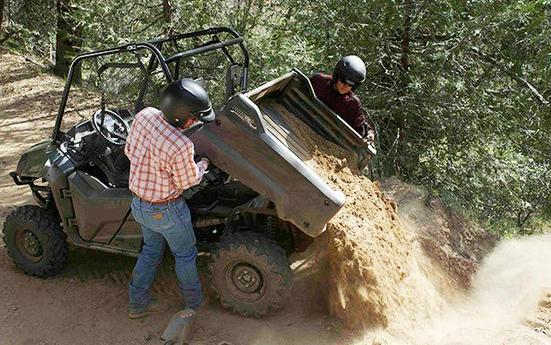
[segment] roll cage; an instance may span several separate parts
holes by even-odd
[[[179,71],[180,64],[184,59],[216,50],[221,50],[232,66],[240,66],[239,86],[242,91],[246,91],[248,87],[249,54],[243,42],[244,40],[234,29],[226,27],[217,27],[160,38],[153,39],[145,42],[132,43],[117,47],[80,54],[73,59],[70,66],[51,139],[53,144],[60,144],[64,137],[60,130],[70,90],[74,80],[77,67],[81,61],[107,55],[144,50],[151,52],[151,56],[145,64],[139,61],[135,63],[113,63],[101,65],[98,70],[99,75],[108,67],[138,67],[144,71],[145,75],[149,74],[159,66],[162,71],[164,78],[169,83],[180,78]],[[180,43],[184,40],[210,36],[210,40],[196,45],[190,49],[179,51]],[[136,111],[143,107],[143,98],[149,83],[145,77],[136,100]],[[242,56],[242,61],[238,62],[228,49],[232,45],[240,48]],[[177,52],[166,57],[162,54],[171,44]],[[236,88],[232,83],[227,89],[229,97]],[[220,39],[219,35],[226,33],[234,38]]]

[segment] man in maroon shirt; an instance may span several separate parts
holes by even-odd
[[[332,75],[321,73],[314,74],[310,79],[312,85],[317,97],[332,110],[343,119],[367,142],[373,142],[375,138],[375,133],[363,113],[360,99],[353,91],[365,80],[366,74],[366,68],[364,62],[358,57],[354,55],[349,55],[340,59],[336,65]]]

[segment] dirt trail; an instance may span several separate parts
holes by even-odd
[[[36,66],[25,62],[22,58],[0,51],[0,136],[1,140],[0,161],[0,192],[3,196],[0,200],[0,223],[2,223],[11,206],[30,201],[30,194],[23,188],[16,187],[8,174],[15,169],[17,158],[30,144],[44,140],[52,130],[57,101],[62,92],[62,85],[60,80],[52,76],[39,74]]]
[[[3,196],[0,200],[0,224],[13,206],[31,201],[30,195],[25,188],[15,186],[8,173],[15,170],[18,159],[23,151],[32,145],[48,139],[51,135],[64,86],[64,81],[54,76],[41,72],[39,67],[19,56],[8,53],[0,48],[0,136],[1,140],[0,161],[0,192]],[[79,97],[84,93],[79,90],[74,90],[75,94],[74,101],[67,104],[67,113],[63,120],[64,125],[68,126],[89,117],[96,104],[91,97]]]
[[[39,279],[27,276],[15,269],[4,249],[0,248],[0,319],[0,345],[24,345],[125,344],[161,344],[159,337],[170,316],[179,309],[182,302],[178,291],[171,258],[166,257],[152,291],[173,306],[168,311],[139,320],[129,320],[126,315],[128,277],[134,265],[134,259],[80,249],[71,250],[68,267],[59,278]],[[339,323],[329,318],[311,291],[313,283],[322,284],[307,273],[301,273],[296,281],[291,300],[285,308],[275,316],[258,320],[240,317],[230,313],[213,302],[200,320],[191,344],[208,345],[218,345],[223,342],[231,344],[285,344],[326,345],[338,343]],[[206,271],[206,257],[201,257],[199,261],[201,274]]]

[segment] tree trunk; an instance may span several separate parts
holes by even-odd
[[[172,5],[169,0],[163,0],[162,7],[163,5],[163,14],[165,30],[164,30],[166,35],[170,35],[172,30],[171,24],[172,18],[172,14],[174,9]]]
[[[163,0],[163,13],[164,19],[166,23],[170,23],[171,22],[172,10],[172,5],[171,5],[169,0]]]
[[[411,22],[413,7],[413,0],[404,0],[403,5],[403,22],[401,46],[399,67],[400,71],[399,88],[397,95],[402,100],[407,96],[407,89],[409,82],[409,77],[408,73],[410,68],[409,62],[410,42]],[[396,130],[394,158],[394,172],[397,177],[402,175],[404,155],[406,153],[403,151],[406,147],[406,139],[408,123],[408,112],[406,111],[407,105],[405,101],[400,101],[400,105],[397,116],[396,123],[397,127]]]
[[[71,18],[71,8],[68,0],[57,0],[57,19],[56,42],[56,47],[54,73],[63,77],[67,76],[71,61],[79,53],[82,43],[82,38],[79,30]],[[75,72],[74,79],[77,83],[80,79],[80,68]]]
[[[3,22],[4,12],[5,2],[4,0],[0,0],[0,32],[4,31],[3,30]]]
[[[533,212],[532,210],[522,211],[522,210],[518,212],[517,217],[517,227],[522,228],[526,223],[531,216]]]
[[[404,0],[404,21],[402,34],[401,53],[400,65],[403,73],[407,73],[409,69],[409,62],[408,60],[410,48],[410,39],[411,21],[412,1],[410,0]]]

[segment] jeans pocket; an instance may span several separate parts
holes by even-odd
[[[152,208],[145,210],[141,210],[143,211],[144,221],[148,227],[154,230],[159,229],[166,230],[174,227],[175,223],[170,211],[168,208]]]

